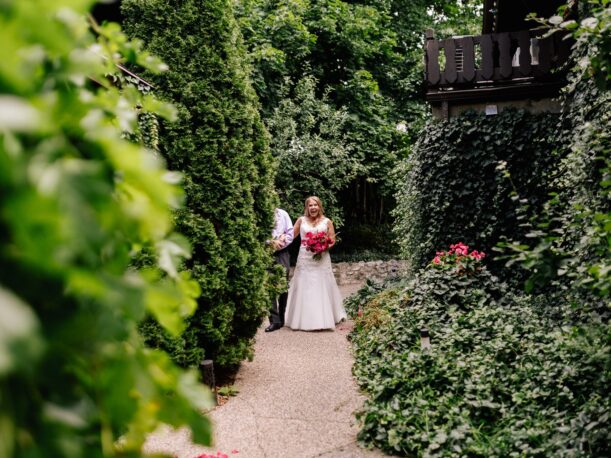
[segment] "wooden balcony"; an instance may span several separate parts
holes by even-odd
[[[486,102],[491,103],[506,100],[552,97],[558,94],[559,90],[565,83],[563,70],[570,54],[571,42],[558,33],[545,38],[539,38],[541,31],[528,30],[460,37],[440,40],[434,38],[433,32],[429,30],[426,34],[425,55],[426,89],[426,99],[433,104]]]

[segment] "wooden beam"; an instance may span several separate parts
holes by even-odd
[[[550,71],[552,63],[553,49],[553,39],[552,35],[547,37],[538,39],[538,45],[539,49],[538,58],[538,64],[536,70],[536,75],[541,75],[548,74]]]
[[[497,35],[497,40],[499,52],[499,60],[500,74],[502,78],[507,78],[511,77],[512,73],[512,65],[511,44],[509,33],[501,33]]]
[[[456,48],[454,39],[444,39],[445,65],[444,71],[443,73],[446,83],[454,83],[457,81],[456,58],[455,54]]]
[[[556,96],[567,82],[563,80],[545,83],[531,82],[520,84],[501,86],[480,87],[471,89],[467,89],[446,91],[440,90],[427,92],[426,97],[427,101],[434,104],[442,104],[446,102],[454,104],[457,102],[487,102],[492,103],[500,101],[532,98],[537,99]]]
[[[129,75],[145,85],[151,87],[149,88],[155,89],[155,86],[151,83],[145,80],[139,76],[128,70],[128,69],[123,66],[119,64],[115,64],[121,71]]]
[[[495,0],[484,0],[483,13],[483,19],[482,34],[489,34],[495,32],[494,28],[495,16],[494,12],[495,4]]]
[[[494,74],[494,50],[492,38],[492,35],[488,34],[484,35],[480,38],[481,56],[482,56],[481,71],[482,76],[486,79],[491,79]]]
[[[428,29],[425,34],[426,39],[425,44],[425,59],[426,77],[429,84],[434,85],[440,82],[439,53],[439,43],[435,38],[433,30]]]
[[[474,80],[475,76],[475,61],[474,46],[473,37],[465,37],[460,39],[463,55],[463,67],[462,74],[466,82],[470,82]]]
[[[520,31],[512,34],[517,40],[520,51],[519,56],[519,69],[522,76],[530,76],[531,72],[531,43],[530,38],[529,31]]]

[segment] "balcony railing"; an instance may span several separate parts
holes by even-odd
[[[529,30],[436,40],[433,33],[430,29],[426,35],[425,69],[426,73],[427,97],[448,89],[460,90],[496,87],[505,87],[520,83],[537,82],[557,83],[560,75],[556,70],[562,67],[568,60],[571,43],[558,33],[544,38],[536,38],[542,32]]]

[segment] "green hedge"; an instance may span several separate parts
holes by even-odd
[[[569,83],[563,94],[562,127],[555,134],[562,138],[563,150],[560,160],[554,163],[551,171],[553,195],[545,204],[542,212],[534,219],[527,243],[512,242],[505,245],[516,253],[516,258],[531,273],[526,286],[531,290],[565,291],[570,294],[572,300],[610,318],[611,314],[607,300],[611,292],[611,203],[611,108],[609,49],[609,25],[611,21],[611,6],[601,7],[599,2],[590,2],[594,16],[585,21],[582,26],[567,24],[577,38],[572,57],[578,64],[569,75]]]
[[[176,215],[177,226],[190,240],[193,247],[193,258],[186,266],[202,289],[198,310],[180,339],[169,340],[152,325],[143,326],[148,342],[170,350],[183,365],[198,365],[202,357],[211,358],[220,366],[233,366],[251,355],[253,335],[269,307],[269,281],[267,269],[271,261],[263,243],[271,230],[274,204],[272,160],[265,130],[258,113],[256,96],[250,85],[240,34],[232,14],[230,0],[202,2],[193,0],[178,1],[154,0],[149,1],[126,0],[121,3],[126,29],[131,36],[143,40],[146,48],[163,58],[170,70],[159,76],[150,76],[157,94],[177,105],[179,120],[174,124],[163,123],[160,129],[160,149],[171,168],[185,174],[186,209]]]
[[[410,156],[399,168],[402,184],[396,196],[398,204],[394,212],[395,220],[394,232],[403,256],[409,260],[414,271],[423,266],[433,258],[436,248],[460,241],[488,252],[505,237],[521,240],[527,229],[520,225],[540,211],[547,198],[550,166],[556,161],[561,138],[557,134],[559,114],[530,114],[522,110],[505,110],[495,117],[469,111],[448,121],[432,121],[426,126],[420,139]],[[527,199],[528,207],[525,212],[517,197]],[[504,175],[505,164],[511,176],[509,181]]]
[[[117,72],[116,64],[136,64],[159,69],[160,63],[127,40],[115,23],[96,29],[97,39],[91,31],[85,15],[94,2],[6,0],[0,8],[0,148],[0,457],[140,457],[145,437],[161,424],[189,426],[197,443],[211,443],[211,424],[201,413],[212,405],[212,394],[197,382],[197,372],[179,370],[165,353],[145,348],[136,328],[147,312],[171,335],[180,334],[186,317],[193,313],[199,291],[196,282],[176,270],[183,257],[189,255],[188,244],[172,230],[172,212],[181,200],[182,190],[171,179],[162,161],[151,151],[122,139],[127,131],[137,138],[136,106],[152,116],[152,112],[172,114],[171,108],[127,85],[120,92],[107,78]],[[152,261],[145,270],[133,269],[133,256],[146,246]]]

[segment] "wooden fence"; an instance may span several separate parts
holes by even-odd
[[[426,80],[428,88],[448,86],[468,86],[483,82],[510,82],[530,78],[541,80],[553,79],[553,70],[559,68],[568,60],[571,42],[564,39],[564,35],[557,33],[545,38],[537,38],[542,32],[530,30],[460,37],[440,40],[435,39],[432,29],[426,32],[425,58]]]

